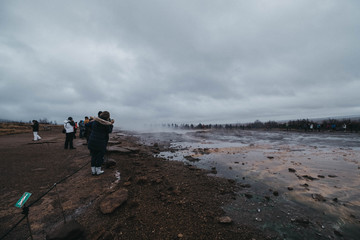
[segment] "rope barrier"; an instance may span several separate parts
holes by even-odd
[[[3,239],[15,229],[26,217],[27,216],[23,216],[14,226],[3,235],[0,239]]]
[[[27,206],[24,207],[22,213],[22,214],[26,215],[24,216],[10,229],[2,236],[1,235],[0,240],[4,239],[7,236],[26,218],[28,219],[29,208],[39,201],[57,186],[57,184],[59,184],[63,182],[80,171],[82,169],[88,165],[91,161],[88,161],[82,166],[71,174],[68,175],[63,178],[57,182],[52,185],[49,189],[38,198],[32,202]],[[31,231],[29,223],[28,223],[30,232],[31,234]],[[65,217],[64,218],[65,220]]]

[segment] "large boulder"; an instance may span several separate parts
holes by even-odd
[[[103,214],[109,214],[113,212],[124,203],[127,201],[128,197],[128,190],[123,188],[120,189],[108,195],[100,204],[100,209]]]

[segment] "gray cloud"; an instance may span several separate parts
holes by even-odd
[[[77,119],[96,114],[98,110],[109,109],[119,126],[128,126],[132,124],[172,122],[180,123],[185,122],[242,122],[259,120],[273,120],[359,114],[360,69],[360,49],[358,45],[360,22],[358,11],[360,4],[356,1],[225,1],[185,1],[177,2],[161,1],[109,1],[102,3],[95,1],[33,1],[29,2],[8,0],[0,2],[0,110],[5,118],[17,120],[27,120],[45,117],[60,122],[70,115]]]

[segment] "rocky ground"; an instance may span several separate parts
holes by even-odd
[[[180,162],[166,160],[152,156],[167,146],[156,144],[150,147],[138,144],[133,136],[122,133],[113,133],[109,145],[109,151],[106,157],[107,163],[104,175],[92,176],[90,172],[90,157],[84,139],[74,139],[76,150],[63,150],[64,137],[60,128],[53,127],[47,131],[39,131],[42,141],[32,142],[32,133],[26,133],[0,136],[1,167],[0,182],[1,189],[0,200],[0,238],[23,217],[22,210],[14,206],[24,192],[33,193],[27,203],[29,210],[29,220],[34,239],[42,239],[53,236],[55,230],[62,227],[65,217],[68,227],[77,226],[72,235],[78,232],[85,239],[276,239],[274,233],[262,233],[247,224],[248,219],[235,222],[228,218],[222,209],[223,205],[237,196],[235,192],[242,188],[233,181],[208,176],[206,172]],[[29,239],[29,231],[25,220],[3,239]],[[74,224],[72,220],[76,221],[79,225]]]

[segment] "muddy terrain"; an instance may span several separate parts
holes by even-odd
[[[81,225],[83,239],[277,239],[276,233],[262,232],[247,224],[251,220],[245,217],[241,220],[233,221],[227,216],[223,208],[227,203],[235,199],[246,202],[247,198],[236,193],[244,187],[231,180],[208,176],[208,172],[182,162],[172,161],[154,157],[155,154],[166,150],[167,146],[155,143],[151,146],[138,144],[137,139],[125,133],[113,133],[109,145],[110,150],[106,156],[105,173],[99,176],[92,176],[90,172],[90,156],[84,139],[74,139],[76,150],[64,150],[63,145],[65,136],[61,133],[61,128],[52,128],[45,131],[39,131],[42,141],[32,142],[32,132],[0,136],[1,167],[0,180],[0,237],[6,235],[5,239],[31,239],[26,219],[8,233],[23,217],[22,210],[14,206],[24,192],[33,193],[25,205],[29,206],[29,221],[34,239],[44,239],[56,229],[63,225],[64,220],[68,223],[74,220]],[[106,212],[108,199],[120,191],[126,195],[122,200],[122,204]]]

